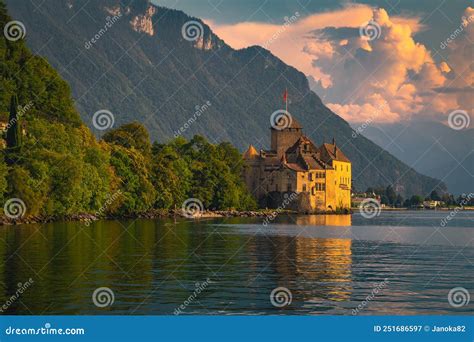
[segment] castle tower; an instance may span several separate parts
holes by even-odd
[[[275,152],[280,159],[287,149],[294,145],[303,134],[302,130],[302,126],[293,118],[291,118],[291,121],[288,126],[288,121],[283,122],[283,119],[275,125],[271,127],[271,150]]]

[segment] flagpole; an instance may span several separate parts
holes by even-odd
[[[287,114],[288,112],[288,96],[287,87],[285,91],[286,97],[285,95],[286,109]]]

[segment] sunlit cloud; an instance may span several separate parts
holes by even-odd
[[[218,25],[211,21],[206,21],[218,35],[234,48],[242,48],[254,45],[263,45],[286,63],[299,69],[307,75],[313,88],[330,108],[348,121],[355,123],[369,120],[376,122],[395,122],[416,119],[435,119],[444,122],[451,110],[464,109],[472,116],[472,90],[474,74],[472,42],[474,38],[474,21],[468,21],[474,10],[468,7],[463,17],[466,25],[454,41],[447,46],[448,56],[446,61],[436,62],[431,51],[414,38],[415,33],[425,29],[419,17],[390,17],[383,8],[375,9],[367,5],[351,4],[339,10],[313,14],[305,17],[301,16],[289,25],[249,22],[226,25]],[[372,41],[360,34],[359,28],[372,19],[380,29],[380,36]],[[277,39],[271,39],[277,31]]]

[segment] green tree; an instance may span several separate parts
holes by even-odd
[[[153,184],[157,192],[155,207],[162,208],[166,208],[181,207],[182,203],[187,199],[191,189],[191,185],[192,173],[187,162],[179,151],[186,142],[183,138],[178,138],[168,144],[154,144],[153,149],[152,174]]]
[[[403,197],[399,194],[398,194],[395,201],[395,206],[399,208],[400,207],[402,207],[404,202]]]
[[[387,198],[389,204],[391,205],[395,205],[396,199],[397,199],[397,195],[392,186],[390,184],[385,190],[385,194]]]
[[[151,182],[150,173],[147,166],[148,163],[142,154],[134,148],[128,149],[119,145],[111,145],[111,157],[110,162],[119,181],[118,187],[122,194],[121,203],[117,210],[117,214],[130,214],[143,212],[152,208],[156,198],[156,191]]]
[[[117,144],[127,148],[134,148],[142,153],[145,157],[150,157],[151,153],[151,146],[149,134],[146,128],[141,124],[137,122],[133,122],[119,127],[119,128],[108,131],[103,137],[103,140],[107,142]]]
[[[21,128],[19,123],[18,108],[18,99],[16,95],[11,96],[10,109],[10,113],[8,123],[8,127],[7,131],[6,140],[7,148],[12,149],[17,149],[21,144]]]
[[[430,199],[436,201],[440,201],[441,199],[441,198],[437,192],[436,190],[433,190],[430,195]]]
[[[423,203],[423,197],[419,195],[413,195],[410,199],[410,205],[415,206],[419,205]]]

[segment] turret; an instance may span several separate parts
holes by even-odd
[[[248,149],[247,150],[243,155],[243,158],[246,159],[252,159],[258,156],[259,155],[257,151],[253,145],[249,145]]]

